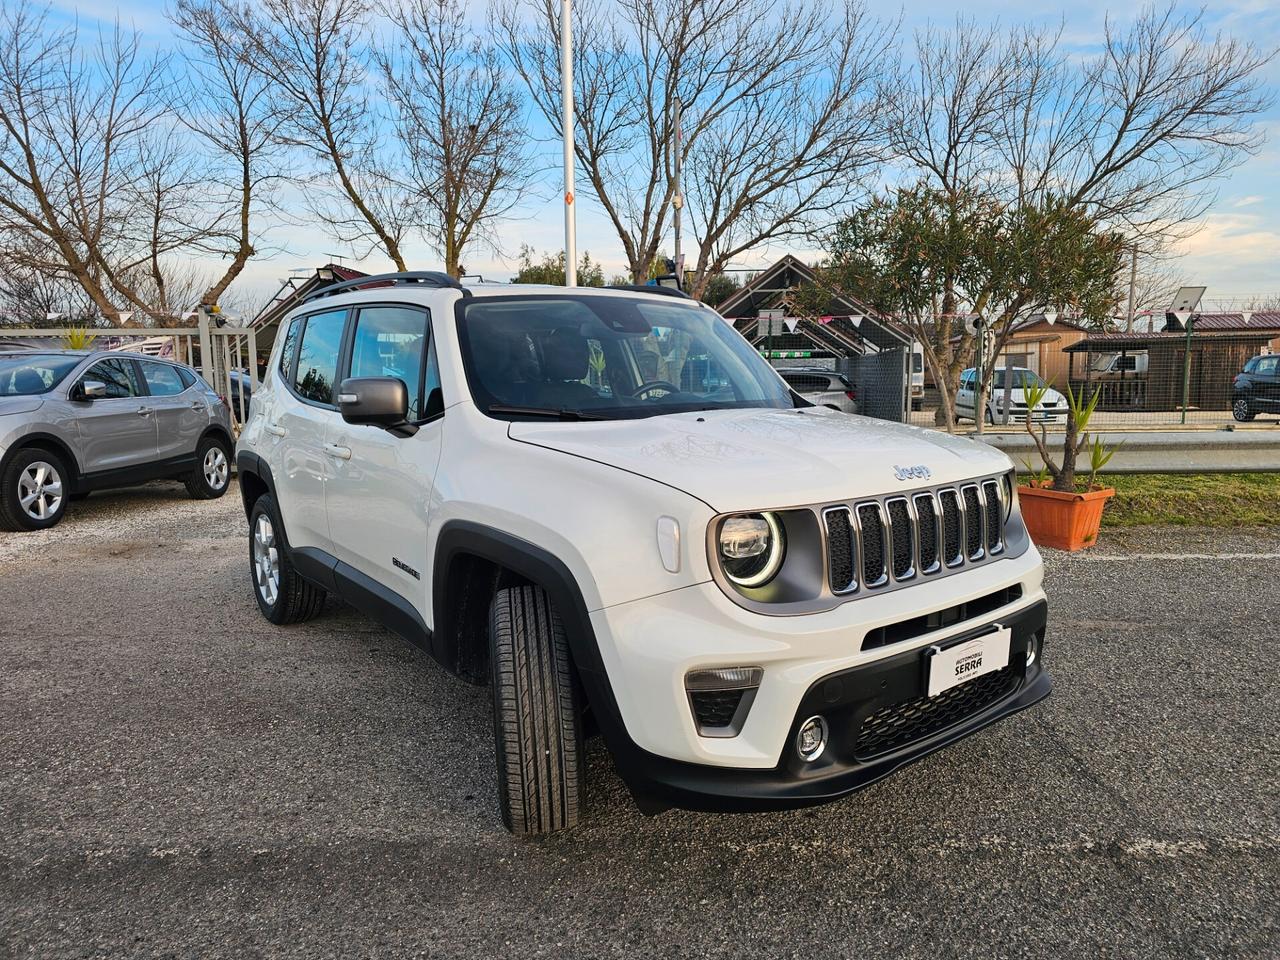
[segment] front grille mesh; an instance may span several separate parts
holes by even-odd
[[[988,551],[997,552],[1002,548],[1001,530],[1003,518],[1003,506],[1000,500],[999,489],[995,481],[986,481],[983,486],[986,544]]]
[[[888,753],[954,726],[1003,699],[1016,689],[1019,679],[1011,666],[1003,668],[952,688],[932,698],[920,697],[882,708],[863,720],[855,745],[855,755],[860,760],[867,760]]]
[[[884,552],[884,534],[879,507],[874,504],[863,504],[858,507],[858,518],[860,527],[863,561],[862,565],[863,581],[867,586],[879,585],[885,581],[886,566]]]
[[[843,509],[827,511],[826,517],[828,544],[829,577],[832,591],[837,593],[846,591],[856,586],[854,578],[854,558],[852,529],[848,512]]]
[[[983,535],[982,516],[977,486],[966,486],[962,491],[964,501],[966,520],[966,546],[969,558],[975,558],[981,555],[983,551]]]
[[[963,567],[1003,553],[1004,506],[998,478],[986,478],[962,485],[862,502],[833,505],[822,510],[826,536],[828,586],[833,593],[843,594],[864,588],[873,589]]]
[[[961,542],[962,532],[961,512],[958,495],[955,490],[948,489],[939,493],[943,511],[944,547],[944,562],[949,565],[954,565],[963,561],[963,551]]]
[[[900,580],[908,577],[913,572],[914,532],[911,517],[906,501],[902,499],[888,500],[887,509],[891,531],[893,577]]]

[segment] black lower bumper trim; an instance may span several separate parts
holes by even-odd
[[[645,811],[654,812],[668,806],[715,811],[764,811],[829,802],[872,784],[897,770],[1046,698],[1051,690],[1051,679],[1041,664],[1047,605],[1041,602],[998,621],[1011,630],[1010,666],[997,679],[965,692],[964,698],[928,702],[923,651],[919,648],[818,680],[807,692],[795,716],[781,763],[768,770],[716,767],[662,758],[634,747],[615,757],[623,776]],[[823,715],[831,732],[828,747],[815,762],[804,763],[791,747],[800,723],[817,713]],[[920,736],[903,744],[901,738],[864,736],[868,720],[883,725],[884,716],[898,707]],[[957,635],[956,641],[990,631],[995,621]],[[1033,665],[1025,662],[1032,643],[1038,646]],[[983,677],[955,689],[960,690],[987,679]]]

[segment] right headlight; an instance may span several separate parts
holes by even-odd
[[[730,516],[722,522],[718,537],[719,559],[726,576],[735,585],[746,588],[760,587],[769,582],[782,566],[786,547],[782,526],[771,512]]]

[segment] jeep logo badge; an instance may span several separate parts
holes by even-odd
[[[917,480],[927,480],[931,478],[931,471],[924,465],[901,466],[894,465],[895,478],[901,481],[916,479]]]

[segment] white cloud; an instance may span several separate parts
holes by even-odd
[[[1264,201],[1265,198],[1259,195],[1250,195],[1235,201],[1232,205],[1235,208],[1241,208],[1250,206]]]

